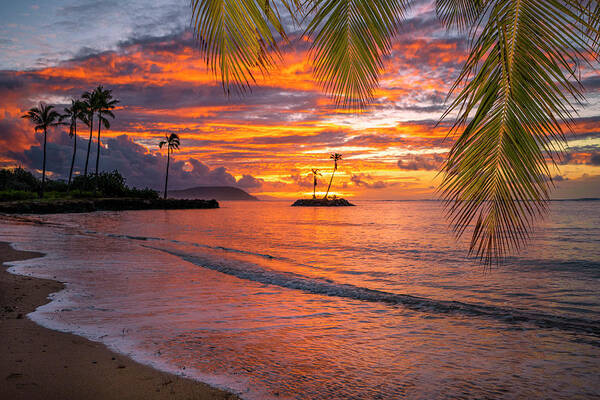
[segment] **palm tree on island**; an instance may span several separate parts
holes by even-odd
[[[69,191],[71,185],[74,166],[76,156],[77,146],[77,120],[87,121],[86,116],[86,104],[81,100],[71,99],[71,106],[64,109],[64,114],[60,117],[61,121],[67,119],[69,120],[69,136],[73,138],[73,152],[70,169],[68,181],[68,186],[67,191]]]
[[[322,175],[319,171],[319,169],[314,169],[314,167],[311,171],[311,173],[313,176],[313,199],[316,199],[316,192],[317,180],[317,176],[322,176]]]
[[[331,155],[330,153],[330,157],[334,162],[334,169],[333,169],[329,184],[325,195],[324,198],[326,201],[328,198],[328,194],[330,190],[334,175],[338,167],[338,163],[342,158],[342,154],[336,153],[332,153]]]
[[[40,198],[43,198],[45,186],[46,166],[47,133],[48,128],[59,125],[60,115],[59,113],[55,111],[53,105],[45,105],[44,103],[40,103],[38,107],[31,108],[22,118],[28,119],[35,124],[35,132],[42,131],[44,132],[43,152],[43,157],[42,182],[39,194]]]
[[[172,133],[159,142],[159,148],[163,149],[163,145],[167,147],[167,161],[165,181],[164,195],[164,199],[167,199],[168,177],[169,173],[170,155],[173,151],[179,149],[180,144],[180,140],[177,134]]]
[[[112,98],[112,90],[103,88],[102,86],[98,86],[94,91],[97,97],[96,110],[98,118],[97,150],[97,154],[95,170],[95,176],[98,177],[99,163],[101,144],[101,130],[102,124],[106,129],[110,129],[110,121],[105,117],[109,117],[115,120],[115,116],[112,111],[120,101]]]

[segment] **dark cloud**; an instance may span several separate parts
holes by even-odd
[[[22,88],[24,84],[23,80],[18,78],[14,72],[10,71],[0,71],[0,90],[14,90]]]
[[[137,187],[147,187],[158,189],[162,188],[166,165],[166,156],[159,153],[148,152],[146,148],[136,143],[125,135],[114,138],[109,138],[103,142],[105,147],[101,148],[100,171],[107,171],[118,170],[126,179],[128,184]],[[171,161],[169,177],[170,187],[174,189],[182,189],[202,185],[225,186],[238,186],[246,188],[255,188],[260,187],[262,181],[250,175],[244,175],[239,182],[223,166],[212,168],[194,158],[181,159],[177,158]],[[72,140],[66,134],[54,135],[53,140],[48,142],[47,149],[47,169],[53,178],[66,179],[72,155]],[[43,156],[41,144],[37,144],[22,152],[10,152],[11,156],[25,167],[31,169],[41,169]],[[79,138],[75,174],[82,174],[86,155],[88,141]],[[90,171],[95,167],[96,151],[96,146],[93,142],[90,158]]]
[[[259,144],[330,144],[341,143],[347,135],[343,132],[335,131],[324,131],[326,132],[321,132],[315,135],[297,135],[277,136],[257,137],[249,140],[250,143]]]
[[[551,178],[551,179],[546,176],[544,176],[544,180],[546,181],[550,181],[550,180],[555,183],[561,182],[569,180],[568,178],[561,175],[555,175],[555,176]]]
[[[406,170],[438,170],[444,161],[444,156],[437,154],[429,154],[431,155],[410,156],[402,159],[398,161],[397,165],[399,169]]]
[[[262,179],[258,179],[248,174],[244,174],[237,182],[237,186],[238,186],[244,189],[257,189],[262,187],[264,182]]]
[[[585,89],[588,90],[595,90],[600,89],[600,77],[598,76],[591,76],[593,77],[586,78],[582,80],[582,84]]]
[[[586,147],[571,148],[568,152],[559,155],[560,159],[560,164],[575,164],[592,165],[596,166],[600,165],[600,152],[596,146],[584,146]]]
[[[389,185],[382,181],[373,181],[373,179],[370,175],[362,174],[357,175],[353,174],[350,180],[353,184],[359,187],[370,189],[383,189],[388,187]]]
[[[290,176],[291,181],[292,179],[293,184],[297,185],[300,188],[313,188],[313,177],[311,173],[305,174],[296,173],[291,175]],[[317,185],[318,187],[322,183],[322,179],[317,178]]]

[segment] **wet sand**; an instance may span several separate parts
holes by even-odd
[[[48,295],[64,288],[60,282],[10,274],[3,265],[0,270],[0,397],[4,399],[50,400],[103,399],[238,399],[234,395],[192,380],[165,373],[137,363],[127,357],[110,351],[103,344],[90,341],[78,336],[46,329],[29,320],[26,315],[48,301]],[[8,244],[0,241],[0,262],[19,260],[43,256],[39,253],[16,251]]]

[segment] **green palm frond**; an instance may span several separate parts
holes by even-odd
[[[600,1],[594,0],[588,0],[583,2],[574,0],[569,0],[575,3],[575,7],[579,7],[584,18],[586,22],[585,28],[593,40],[593,44],[596,51],[596,56],[600,51]]]
[[[446,27],[455,27],[461,30],[469,30],[481,16],[483,10],[488,2],[488,0],[436,0],[436,12],[438,17]]]
[[[287,37],[275,2],[267,0],[192,0],[192,24],[202,52],[209,67],[214,73],[219,75],[224,90],[228,95],[232,89],[242,92],[250,88],[251,84],[257,82],[254,75],[256,70],[266,73],[274,64],[280,54],[275,31],[283,40]],[[283,5],[291,10],[293,1],[284,0]]]
[[[351,108],[363,108],[372,100],[374,89],[378,86],[385,56],[391,52],[392,38],[396,33],[408,7],[408,0],[313,0],[307,16],[311,16],[305,34],[312,39],[311,56],[315,77],[325,91],[332,95],[338,105]]]
[[[453,132],[465,127],[451,150],[444,168],[445,176],[440,188],[454,228],[460,235],[472,224],[474,230],[469,250],[488,264],[500,261],[507,252],[519,249],[529,238],[535,218],[545,214],[551,181],[547,157],[554,163],[554,154],[561,151],[560,144],[564,142],[563,122],[569,126],[576,104],[583,98],[575,69],[590,52],[589,40],[581,28],[581,14],[561,0],[499,0],[488,3],[487,16],[483,29],[473,40],[473,48],[455,87],[463,87],[446,113],[457,111],[458,117]]]

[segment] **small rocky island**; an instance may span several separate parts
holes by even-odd
[[[295,201],[291,206],[298,207],[339,207],[356,206],[343,198],[338,198],[334,195],[329,199],[329,195],[334,175],[338,168],[338,163],[342,158],[342,154],[336,153],[330,154],[330,159],[334,161],[334,166],[326,192],[323,198],[317,198],[316,191],[318,180],[318,176],[322,176],[319,169],[312,168],[310,174],[312,174],[313,182],[313,195],[312,199],[300,199]]]
[[[301,206],[304,207],[333,207],[356,206],[348,201],[348,200],[341,198],[326,199],[322,198],[313,198],[311,199],[298,199],[291,205],[295,207]]]

